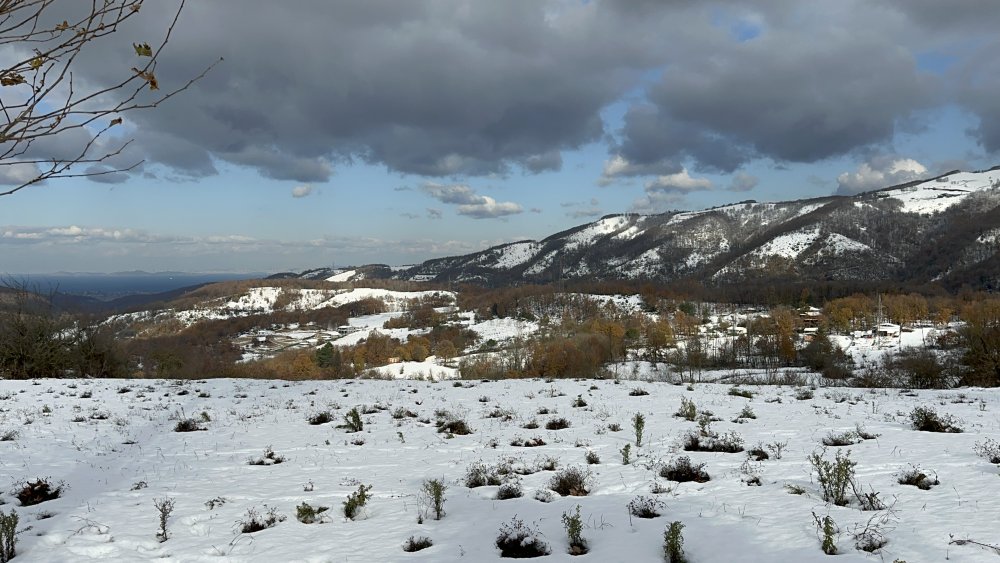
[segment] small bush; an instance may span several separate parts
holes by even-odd
[[[848,504],[847,489],[854,479],[854,468],[857,462],[850,460],[850,449],[845,453],[841,450],[837,450],[834,461],[824,460],[825,450],[819,453],[815,452],[808,458],[817,474],[817,479],[821,487],[823,499],[838,506],[844,506]]]
[[[936,476],[932,477],[925,472],[920,470],[919,466],[911,466],[909,468],[901,470],[897,475],[898,484],[914,486],[922,490],[929,490],[940,483]]]
[[[19,520],[17,513],[12,509],[8,515],[0,510],[0,563],[5,563],[14,558],[16,554],[17,532],[17,527]]]
[[[453,435],[468,435],[474,433],[465,420],[458,418],[451,418],[438,425],[438,433],[447,433]]]
[[[428,479],[423,482],[422,489],[423,493],[429,501],[431,509],[433,510],[435,520],[440,520],[445,514],[443,507],[446,499],[444,494],[447,488],[441,479]]]
[[[678,521],[673,521],[666,529],[664,533],[664,556],[667,563],[688,563],[684,553],[682,531],[684,525]]]
[[[689,421],[694,421],[697,416],[697,409],[695,404],[693,401],[686,398],[681,398],[681,404],[674,416],[682,418]]]
[[[306,524],[316,523],[321,517],[320,515],[330,509],[324,506],[314,507],[303,501],[296,509],[296,519],[300,522]]]
[[[588,450],[585,456],[585,460],[589,465],[593,465],[600,464],[601,462],[599,455],[593,450]]]
[[[636,448],[641,447],[642,445],[645,423],[645,415],[636,412],[632,419],[633,428],[635,436]]]
[[[585,555],[589,550],[586,540],[582,536],[583,523],[580,514],[580,504],[575,506],[575,512],[564,512],[562,515],[562,521],[567,533],[569,544],[569,555]]]
[[[343,504],[343,515],[349,519],[354,520],[367,503],[372,486],[368,486],[361,484],[356,492],[350,494],[347,499]]]
[[[250,465],[261,466],[276,465],[284,462],[285,458],[275,453],[272,448],[268,446],[261,457],[255,459],[253,458],[248,459],[247,464]]]
[[[537,447],[546,445],[546,442],[542,438],[537,436],[529,439],[524,439],[518,436],[511,441],[510,445],[514,447]]]
[[[744,405],[741,411],[737,416],[734,422],[740,423],[748,419],[756,419],[757,417],[755,413],[750,405]]]
[[[319,425],[326,424],[333,421],[333,415],[328,411],[323,411],[312,415],[309,417],[308,421],[310,425]]]
[[[730,432],[718,437],[714,436],[705,436],[697,431],[692,431],[685,435],[682,443],[684,451],[709,452],[732,453],[743,452],[743,438],[734,432]]]
[[[61,484],[55,487],[45,479],[38,478],[35,482],[27,482],[18,490],[14,494],[22,506],[31,506],[59,498],[64,490],[64,485]]]
[[[862,441],[860,437],[853,431],[837,432],[831,431],[827,436],[822,439],[822,444],[825,446],[833,446],[833,447],[854,445]]]
[[[629,465],[631,461],[631,444],[627,443],[620,451],[622,457],[622,461],[623,465]]]
[[[465,486],[469,488],[475,488],[485,486],[493,486],[500,485],[502,481],[495,468],[491,467],[480,461],[476,461],[470,465],[466,472],[464,479]]]
[[[976,442],[974,446],[974,452],[980,457],[993,464],[1000,464],[1000,443],[988,437],[984,442]]]
[[[655,518],[660,516],[662,511],[666,506],[664,502],[656,498],[639,495],[631,500],[627,506],[630,514],[635,517],[647,519]]]
[[[570,427],[570,422],[565,418],[561,417],[552,419],[546,422],[545,428],[548,430],[560,430],[565,429]]]
[[[19,435],[19,431],[15,429],[9,429],[0,433],[0,441],[16,441]]]
[[[418,537],[410,536],[404,543],[402,548],[404,552],[413,553],[430,547],[433,545],[433,541],[429,538],[424,536]]]
[[[496,494],[496,500],[508,500],[516,498],[521,498],[523,495],[521,484],[515,481],[510,481],[500,485]]]
[[[397,407],[391,414],[392,418],[399,420],[406,418],[415,418],[419,415],[403,407]]]
[[[511,522],[502,524],[495,542],[496,547],[500,550],[502,558],[530,558],[544,556],[550,554],[550,547],[541,539],[538,531],[524,524],[522,520],[514,517]]]
[[[633,397],[638,396],[646,396],[650,393],[644,389],[640,387],[635,387],[630,390],[628,394]]]
[[[821,544],[822,551],[827,555],[836,555],[838,551],[836,545],[834,537],[836,533],[836,527],[832,518],[828,515],[821,519],[817,519],[817,525],[822,535]]]
[[[953,416],[945,414],[943,415],[938,414],[933,408],[927,407],[915,407],[910,414],[911,423],[914,429],[920,431],[944,433],[960,433],[964,430],[958,426],[957,420]]]
[[[254,507],[249,508],[243,519],[237,521],[237,528],[243,533],[247,534],[254,533],[273,527],[278,523],[284,521],[287,517],[278,514],[276,508],[265,506],[265,512],[262,516]]]
[[[774,458],[778,460],[782,459],[783,452],[789,443],[786,441],[782,442],[774,442],[767,444],[766,448],[771,454]]]
[[[357,407],[352,407],[344,416],[344,423],[337,426],[337,428],[346,429],[348,433],[362,432],[364,425],[359,411]]]
[[[738,388],[734,387],[729,389],[728,395],[733,396],[744,397],[742,398],[752,399],[755,394],[751,391]]]
[[[768,453],[762,443],[758,443],[758,444],[747,451],[748,458],[755,461],[763,461],[769,459],[770,457]]]
[[[592,477],[590,473],[574,466],[565,468],[554,475],[551,479],[548,488],[562,496],[586,496],[590,493],[589,486]]]
[[[814,398],[814,393],[811,389],[805,388],[799,388],[795,393],[795,398],[798,400],[809,400]]]
[[[608,430],[612,432],[618,432],[622,430],[621,424],[617,423],[611,423],[609,424],[608,425]]]
[[[175,504],[174,499],[168,498],[163,498],[161,499],[154,499],[154,506],[157,510],[159,519],[159,529],[156,535],[156,537],[161,543],[166,541],[169,537],[167,527],[168,519],[174,508]]]
[[[174,428],[174,432],[185,432],[202,431],[206,429],[199,425],[198,421],[192,418],[184,418],[177,422]]]
[[[671,481],[680,482],[695,482],[702,483],[710,481],[710,477],[704,469],[705,465],[704,463],[693,465],[689,456],[681,456],[672,462],[662,467],[659,473],[660,476]]]
[[[588,406],[588,404],[582,397],[582,395],[578,395],[570,405],[575,408],[580,408]]]

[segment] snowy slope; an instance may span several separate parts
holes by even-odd
[[[43,380],[32,382],[0,381],[0,431],[16,430],[15,440],[0,441],[0,469],[9,490],[39,476],[66,485],[63,497],[26,508],[7,491],[0,498],[20,519],[17,561],[64,563],[89,561],[476,562],[501,560],[494,543],[499,527],[516,516],[538,531],[553,552],[545,561],[572,561],[560,516],[579,507],[591,552],[582,561],[662,562],[663,531],[670,521],[683,522],[684,549],[691,562],[860,562],[904,560],[911,562],[995,562],[995,552],[961,540],[997,544],[995,516],[1000,513],[998,468],[975,455],[974,444],[999,435],[1000,390],[900,393],[896,390],[818,389],[812,399],[797,400],[798,387],[751,387],[753,400],[727,395],[728,386],[700,383],[693,388],[650,382],[512,380],[460,385],[415,381],[275,381]],[[695,463],[704,463],[711,481],[676,483],[658,477],[659,468],[681,455],[677,444],[696,424],[673,416],[683,397],[716,414],[715,432],[737,432],[747,445],[784,443],[782,458],[749,463],[745,453],[689,453]],[[879,437],[845,448],[828,448],[826,456],[850,450],[860,486],[879,492],[892,511],[862,512],[854,500],[842,508],[825,503],[807,458],[829,433],[854,430],[858,424]],[[523,488],[523,498],[496,501],[497,486],[466,488],[463,476],[476,461],[534,470],[543,458],[556,459],[558,468],[577,467],[589,473],[589,496],[535,499],[556,474],[545,470],[509,477]],[[907,414],[917,405],[955,416],[966,431],[961,434],[932,434],[911,430]],[[887,545],[876,555],[857,551],[851,533],[884,516]],[[419,491],[425,479],[442,479],[446,486],[443,520],[430,518]],[[832,559],[821,552],[812,514],[831,517],[841,532],[835,539],[841,554]],[[264,514],[270,506],[284,519],[268,530],[242,534],[237,525],[252,509]],[[474,433],[449,439],[431,422],[437,409],[464,418]],[[941,481],[928,491],[898,484],[896,474],[915,463]],[[627,504],[640,495],[663,502],[661,517],[646,520],[628,515]],[[355,521],[342,516],[341,505],[361,485],[372,485],[370,500]],[[166,542],[158,542],[155,499],[174,499]],[[350,407],[364,407],[364,431],[353,434],[334,427]],[[295,519],[297,505],[330,506],[321,523],[305,524]],[[423,551],[405,554],[400,546],[410,536],[427,536],[435,545]],[[204,431],[174,433],[178,417],[203,418]],[[638,448],[629,421],[636,412],[645,415],[644,444]],[[253,466],[246,461],[261,457],[267,447],[286,459],[278,465]],[[570,421],[567,430],[544,430],[545,422],[558,416]],[[547,444],[532,448],[510,446],[512,440],[537,437]],[[335,423],[311,426],[308,417],[329,410]],[[747,406],[757,415],[741,424],[731,422]],[[631,443],[631,464],[624,465],[620,449]],[[592,450],[601,463],[587,466],[583,456]],[[761,486],[744,484],[750,475],[760,475]],[[417,415],[392,417],[400,407]],[[802,495],[789,494],[786,484],[801,488]],[[521,428],[534,419],[542,429]],[[630,396],[638,386],[650,394]],[[574,409],[577,396],[589,405]],[[557,414],[537,415],[541,407]]]

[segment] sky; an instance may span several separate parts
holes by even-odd
[[[271,272],[372,263],[410,264],[434,257],[470,253],[504,242],[542,238],[607,214],[698,209],[746,200],[778,201],[867,191],[955,169],[976,170],[1000,163],[1000,13],[993,0],[512,0],[479,0],[217,0],[186,3],[155,70],[161,91],[176,89],[220,59],[207,75],[154,109],[122,113],[123,123],[91,149],[112,152],[131,139],[122,152],[84,171],[114,172],[87,178],[52,179],[0,199],[0,272],[113,271]],[[72,66],[76,91],[105,87],[137,64],[133,43],[161,41],[180,3],[149,2],[117,32],[92,43]],[[45,159],[82,147],[96,130],[92,128],[45,140],[29,156]],[[13,186],[34,169],[9,157],[0,168],[0,188]],[[26,52],[16,43],[0,47],[0,64],[5,68]],[[57,0],[50,16],[56,23],[83,4]],[[16,87],[5,87],[0,99],[16,96]]]

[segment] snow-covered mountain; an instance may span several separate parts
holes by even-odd
[[[626,214],[609,216],[537,241],[523,241],[497,246],[473,254],[430,260],[417,266],[392,273],[393,278],[420,281],[469,281],[488,284],[554,281],[564,279],[699,280],[710,283],[737,283],[748,280],[830,281],[837,280],[892,280],[915,283],[936,281],[951,285],[969,284],[986,288],[1000,286],[1000,166],[986,171],[953,173],[852,196],[838,196],[773,203],[744,202],[693,212],[671,212],[655,215]]]

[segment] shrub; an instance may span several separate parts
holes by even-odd
[[[582,395],[578,395],[570,405],[575,408],[580,408],[588,406],[588,404],[582,397]]]
[[[585,456],[585,460],[588,464],[593,465],[600,464],[601,462],[599,455],[593,450],[588,450]]]
[[[674,416],[680,417],[690,421],[695,421],[697,414],[697,409],[695,404],[693,401],[686,398],[681,398],[681,404]]]
[[[756,419],[757,417],[755,413],[750,405],[744,405],[744,406],[733,422],[742,422],[747,419]]]
[[[423,536],[419,537],[415,537],[411,535],[404,543],[402,548],[404,552],[408,552],[409,553],[419,551],[430,547],[434,544],[431,539]]]
[[[645,415],[636,412],[632,419],[633,428],[636,440],[636,448],[641,447],[642,443],[645,423]]]
[[[630,514],[639,518],[650,519],[661,516],[661,510],[665,508],[665,503],[657,498],[640,495],[632,499],[627,506]]]
[[[266,447],[263,455],[259,458],[251,458],[247,460],[247,465],[264,466],[279,464],[285,461],[285,457],[276,454],[270,446]]]
[[[156,535],[156,537],[161,543],[167,541],[169,536],[168,534],[167,525],[168,519],[174,508],[175,504],[174,499],[168,498],[164,498],[160,499],[154,499],[154,505],[158,512],[159,520],[159,529]]]
[[[17,530],[16,530],[19,520],[17,513],[12,509],[8,515],[0,510],[0,563],[5,563],[14,558],[16,554]]]
[[[734,387],[729,389],[728,395],[733,396],[744,397],[742,398],[752,399],[754,395],[752,391],[737,388]]]
[[[496,494],[496,500],[507,500],[523,497],[523,491],[521,485],[516,481],[510,481],[500,485]]]
[[[929,490],[934,486],[940,484],[938,478],[929,476],[926,472],[920,470],[919,466],[911,465],[909,468],[901,470],[897,475],[898,484],[915,486],[922,490]]]
[[[530,558],[544,556],[550,554],[550,548],[539,536],[539,532],[535,529],[528,526],[515,516],[511,522],[502,524],[496,539],[495,544],[501,553],[501,557],[508,558]]]
[[[770,458],[769,454],[764,448],[763,444],[758,442],[758,444],[747,451],[748,458],[758,462],[766,460]]]
[[[321,517],[320,515],[328,510],[330,508],[324,506],[314,507],[303,501],[296,509],[296,519],[300,522],[306,524],[316,523]]]
[[[367,503],[372,486],[368,486],[361,484],[356,492],[350,494],[347,499],[343,504],[343,514],[349,519],[353,520],[358,516],[359,512]]]
[[[979,456],[993,464],[1000,464],[1000,443],[988,437],[983,443],[976,442],[974,446],[974,452]]]
[[[684,436],[682,443],[684,451],[716,452],[727,453],[737,453],[743,451],[743,439],[736,432],[730,432],[718,437],[710,435],[706,436],[696,431],[693,431]]]
[[[397,407],[391,414],[392,418],[399,420],[406,418],[416,418],[417,414],[403,407]]]
[[[537,447],[546,445],[546,442],[540,437],[537,436],[529,439],[524,439],[520,437],[516,437],[511,441],[510,445],[514,447]]]
[[[631,450],[631,444],[625,444],[623,448],[620,451],[622,457],[622,461],[623,465],[629,465],[631,460],[630,458]]]
[[[705,463],[693,465],[689,456],[681,456],[672,462],[663,466],[659,473],[660,476],[671,481],[680,482],[695,482],[702,483],[710,481],[710,477],[704,469]]]
[[[664,533],[664,556],[667,563],[686,563],[686,557],[684,556],[682,530],[684,526],[680,521],[673,521],[666,529]]]
[[[328,411],[323,411],[312,415],[309,417],[308,421],[310,425],[320,425],[328,423],[333,421],[333,415]]]
[[[438,433],[444,433],[446,432],[452,435],[468,435],[473,433],[472,429],[467,425],[466,421],[460,418],[451,418],[440,423],[438,427]]]
[[[583,523],[580,514],[580,506],[578,503],[575,508],[575,512],[569,513],[565,511],[562,515],[562,522],[566,530],[569,542],[569,554],[574,555],[581,555],[585,554],[589,551],[586,540],[582,536]]]
[[[808,458],[817,474],[817,479],[822,489],[823,499],[838,506],[844,506],[848,504],[847,489],[854,479],[854,468],[857,462],[850,460],[850,449],[845,453],[841,450],[837,450],[834,461],[824,460],[825,449],[820,453],[815,452]]]
[[[443,507],[445,502],[445,498],[444,494],[447,488],[441,479],[428,479],[423,482],[422,491],[429,501],[434,514],[434,520],[440,520],[445,514]]]
[[[337,426],[337,428],[346,429],[348,433],[362,432],[364,425],[357,407],[352,407],[344,416],[344,423]]]
[[[554,475],[551,479],[548,488],[562,496],[587,496],[589,493],[589,484],[592,478],[590,473],[574,466],[565,468]]]
[[[958,426],[957,420],[953,416],[945,414],[940,416],[933,408],[920,406],[913,409],[910,414],[911,423],[914,429],[920,431],[946,433],[960,433],[964,430]]]
[[[199,425],[198,421],[192,418],[184,418],[177,422],[174,428],[174,432],[185,432],[202,431],[206,429]]]
[[[809,400],[814,398],[814,393],[811,389],[805,388],[799,388],[795,393],[795,398],[798,400]]]
[[[491,486],[500,485],[502,481],[497,473],[496,469],[487,465],[481,461],[476,461],[470,465],[466,472],[464,480],[465,486],[469,488],[475,488],[489,485]]]
[[[287,517],[278,514],[276,508],[265,506],[265,512],[262,516],[254,507],[249,508],[243,519],[237,521],[237,526],[242,533],[248,534],[258,532],[273,527],[278,523],[284,521]]]
[[[834,537],[836,531],[836,527],[832,518],[828,515],[821,519],[822,520],[817,519],[817,524],[822,534],[821,548],[826,555],[837,555],[837,549]]]
[[[545,428],[548,430],[560,430],[565,429],[570,427],[570,422],[565,418],[562,417],[558,418],[553,418],[546,422]]]
[[[779,460],[782,459],[783,452],[789,443],[786,441],[782,442],[774,442],[770,443],[766,446],[768,450],[774,458]]]
[[[616,422],[608,424],[608,430],[612,432],[618,432],[622,429],[620,424]]]
[[[629,396],[646,396],[650,393],[644,389],[640,387],[634,387],[629,392]]]
[[[19,435],[19,431],[15,429],[9,429],[0,433],[0,441],[16,441]]]
[[[22,506],[31,506],[59,498],[64,490],[64,484],[54,487],[45,479],[38,478],[35,482],[27,482],[14,494]]]
[[[836,432],[832,431],[822,439],[822,444],[825,446],[847,446],[856,444],[861,441],[860,437],[853,431]]]

